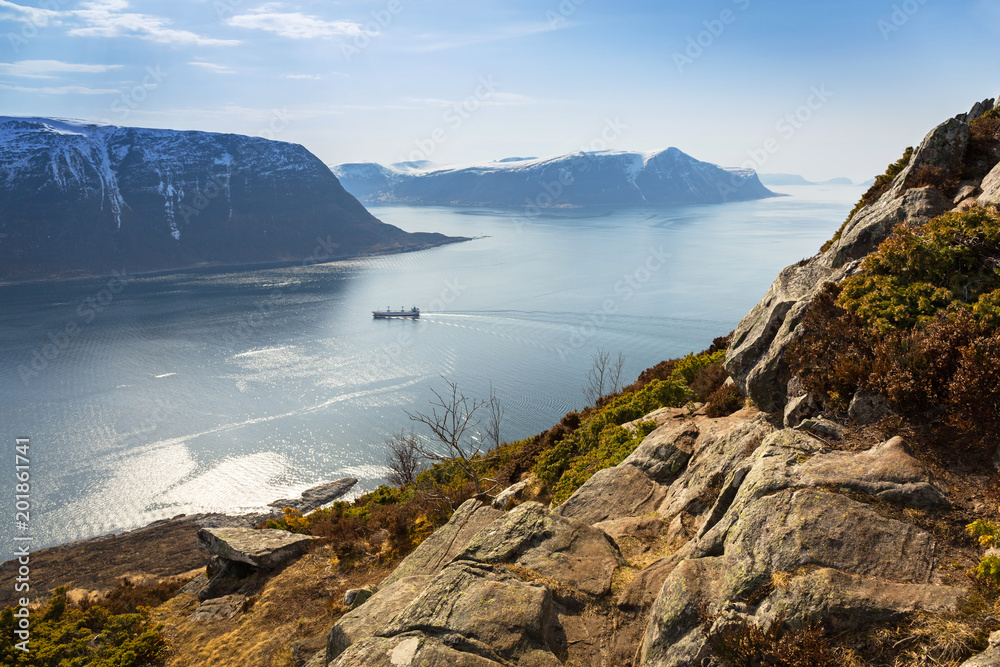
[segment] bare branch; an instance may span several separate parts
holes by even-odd
[[[408,433],[402,429],[385,442],[388,449],[386,456],[386,463],[390,470],[386,480],[393,486],[402,487],[413,483],[422,469],[419,438],[413,430]]]
[[[484,441],[479,426],[483,418],[487,418],[486,442],[499,439],[502,408],[498,408],[498,401],[491,388],[490,399],[482,400],[469,398],[459,391],[457,384],[441,376],[448,388],[443,392],[432,389],[435,398],[431,402],[430,414],[422,412],[406,413],[411,420],[424,425],[431,432],[433,446],[417,440],[416,451],[423,457],[430,460],[455,463],[474,484],[477,496],[484,493],[482,482],[475,459],[483,454]]]

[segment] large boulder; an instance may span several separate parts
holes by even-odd
[[[948,507],[948,499],[921,464],[915,460],[899,437],[864,452],[835,451],[804,431],[786,429],[769,434],[754,451],[735,463],[695,539],[651,569],[666,575],[652,608],[643,644],[641,665],[658,666],[696,664],[708,654],[704,616],[735,614],[764,629],[780,617],[808,623],[822,621],[845,631],[877,621],[896,619],[914,611],[951,612],[965,591],[936,583],[936,543],[922,528],[876,511],[877,503],[918,507]]]
[[[307,550],[310,543],[320,538],[273,529],[235,528],[201,528],[196,535],[210,553],[223,559],[247,564],[260,569],[271,570],[302,554]]]
[[[615,571],[625,563],[618,549],[603,531],[560,516],[538,503],[529,502],[518,506],[477,534],[456,557],[455,561],[473,561],[486,564],[508,564],[524,568],[592,595],[602,595],[609,591]]]
[[[981,185],[982,193],[979,197],[978,204],[982,206],[1000,206],[1000,163],[998,163],[987,175],[983,180]]]
[[[418,575],[430,575],[437,574],[463,550],[471,539],[492,522],[501,517],[504,513],[488,504],[474,498],[466,501],[455,511],[450,519],[445,525],[434,532],[403,560],[401,564],[381,582],[380,587],[383,588],[402,578]]]
[[[1000,667],[1000,647],[995,647],[977,655],[963,663],[960,667]]]
[[[502,569],[471,562],[455,562],[439,573],[414,600],[397,615],[376,632],[379,637],[392,637],[417,633],[445,639],[451,647],[494,660],[514,662],[528,658],[535,664],[559,666],[561,662],[552,654],[548,644],[549,632],[555,623],[551,593],[545,586],[528,583]]]
[[[371,637],[354,644],[341,657],[331,664],[337,667],[505,667],[502,663],[491,660],[478,655],[457,650],[447,645],[439,639],[422,635],[388,637]]]
[[[425,587],[434,576],[428,575],[398,578],[390,584],[379,590],[362,604],[343,615],[328,633],[326,650],[327,662],[332,661],[342,654],[348,647],[361,639],[372,636],[377,628],[390,621],[406,607]]]

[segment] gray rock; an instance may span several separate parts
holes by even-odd
[[[894,622],[914,612],[946,613],[955,610],[960,598],[967,594],[967,589],[940,585],[897,583],[847,573],[834,569],[823,568],[801,574],[785,573],[783,578],[773,577],[771,581],[789,579],[778,586],[761,604],[755,614],[755,620],[765,628],[780,618],[792,625],[801,625],[822,617],[826,631],[837,633],[882,622]]]
[[[687,464],[693,450],[693,445],[699,434],[698,427],[689,421],[679,426],[668,421],[646,436],[636,449],[621,464],[637,468],[653,481],[663,485],[673,481]]]
[[[964,662],[960,667],[1000,667],[1000,648],[992,648],[975,656]]]
[[[209,622],[230,619],[242,612],[247,599],[245,595],[233,594],[203,601],[191,615],[189,620],[200,622]]]
[[[428,575],[399,578],[382,588],[368,599],[366,603],[345,613],[331,629],[327,636],[326,656],[329,661],[333,661],[355,642],[373,635],[377,629],[389,622],[407,606],[425,587],[434,576]]]
[[[241,562],[265,570],[273,569],[302,554],[308,549],[308,545],[319,538],[281,530],[267,529],[258,530],[243,528],[201,528],[197,534],[199,539],[211,553],[229,561]]]
[[[373,595],[378,591],[377,587],[373,586],[365,586],[367,587],[356,589],[350,589],[346,591],[343,600],[343,604],[352,610],[364,603]]]
[[[527,479],[516,483],[506,488],[502,491],[493,499],[492,504],[494,508],[502,511],[506,511],[516,506],[518,499],[523,492],[531,483],[533,479]]]
[[[435,531],[401,562],[399,566],[378,585],[383,588],[404,577],[437,574],[463,550],[472,538],[484,528],[505,514],[489,505],[474,498],[463,503],[453,514],[449,521],[443,526]]]
[[[994,108],[994,99],[990,98],[974,104],[969,113],[965,115],[964,121],[967,123],[971,123],[982,115]]]
[[[887,400],[880,394],[866,390],[859,390],[852,398],[848,410],[848,416],[855,424],[866,425],[888,416],[891,412]]]
[[[500,569],[476,563],[455,562],[439,573],[405,609],[376,632],[376,636],[388,638],[418,633],[444,639],[453,648],[497,661],[523,662],[523,657],[530,656],[537,664],[562,665],[548,648],[546,633],[556,620],[550,591],[544,586],[530,584]]]
[[[989,637],[989,644],[991,648],[1000,648],[1000,630],[991,633]]]
[[[967,123],[954,119],[949,119],[935,128],[928,134],[914,153],[909,165],[895,179],[889,193],[894,198],[900,196],[912,186],[914,172],[923,165],[942,169],[947,173],[958,173],[967,148],[970,135],[969,127]]]
[[[979,186],[973,181],[966,181],[959,189],[952,201],[953,204],[959,204],[969,198],[973,198],[981,192]]]
[[[796,426],[794,430],[801,430],[825,439],[832,440],[839,440],[843,439],[844,433],[844,427],[828,419],[821,417],[816,417],[809,419],[805,419]]]
[[[386,638],[380,637],[367,638],[355,644],[330,665],[337,667],[504,667],[501,663],[470,653],[463,652],[444,644],[441,640],[419,635]]]
[[[818,412],[818,407],[814,398],[809,394],[805,394],[789,400],[784,409],[784,425],[787,427],[795,427],[805,419],[814,415]]]
[[[210,581],[208,577],[203,575],[198,575],[179,589],[178,594],[188,594],[198,596],[204,589],[208,587]]]
[[[983,180],[981,187],[983,191],[978,200],[978,204],[982,206],[1000,206],[1000,163],[998,163],[987,175]]]
[[[298,499],[283,499],[272,502],[269,506],[281,510],[287,507],[297,510],[305,514],[330,503],[341,497],[357,484],[358,480],[353,478],[345,478],[311,488],[303,492]]]
[[[902,224],[912,227],[917,227],[951,209],[953,204],[935,188],[927,186],[904,190],[891,190],[874,203],[858,212],[846,226],[841,237],[828,251],[828,257],[832,267],[839,267],[868,255],[889,236],[894,228]],[[899,184],[910,172],[904,170],[893,183]]]
[[[666,494],[666,490],[664,486],[655,482],[635,467],[628,465],[620,465],[598,471],[555,511],[560,515],[590,525],[609,520],[645,514],[656,511]]]
[[[564,518],[534,501],[520,505],[484,529],[470,541],[467,547],[455,557],[455,561],[472,561],[488,564],[511,564],[536,572],[543,576],[560,581],[592,595],[602,595],[610,590],[611,581],[616,569],[625,563],[617,548],[605,533],[590,526]]]

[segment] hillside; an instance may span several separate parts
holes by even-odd
[[[814,256],[786,268],[734,332],[700,353],[665,361],[530,439],[496,444],[484,453],[443,458],[422,470],[393,465],[399,484],[305,515],[290,508],[258,530],[200,530],[207,568],[139,618],[162,626],[163,648],[149,648],[155,659],[170,666],[237,664],[264,667],[550,666],[723,667],[994,667],[1000,662],[1000,312],[1000,108],[992,98],[939,125],[874,182],[834,237]],[[43,618],[88,613],[58,596]],[[118,594],[93,599],[111,605]]]
[[[334,166],[333,170],[348,191],[367,204],[515,207],[537,209],[559,206],[615,206],[681,204],[701,204],[751,200],[776,196],[761,184],[753,170],[724,168],[697,160],[674,147],[665,150],[645,153],[610,151],[571,154],[548,158],[509,158],[495,162],[455,167],[438,167],[425,163],[384,166],[373,163],[351,163]]]
[[[328,168],[302,146],[247,136],[120,127],[41,118],[0,118],[0,261],[0,281],[106,275],[114,271],[129,273],[200,266],[329,259],[367,254],[420,249],[456,240],[437,234],[410,234],[376,219],[340,185]]]

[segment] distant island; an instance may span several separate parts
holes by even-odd
[[[850,186],[855,185],[851,179],[844,177],[839,177],[817,182],[808,180],[801,176],[793,174],[773,173],[768,174],[760,173],[759,178],[762,183],[767,186],[820,185],[837,185]]]
[[[676,148],[644,153],[616,151],[584,152],[545,158],[515,157],[463,166],[440,166],[424,161],[383,165],[369,162],[341,164],[331,167],[346,190],[367,205],[413,205],[515,207],[533,210],[560,207],[684,204],[701,204],[753,200],[777,196],[763,185],[753,169],[725,168],[695,159]]]
[[[378,220],[345,190],[321,160],[300,145],[234,134],[132,128],[45,118],[0,118],[0,281],[51,279],[167,270],[204,266],[331,260],[338,258],[421,249],[461,240],[434,233],[409,233]]]

